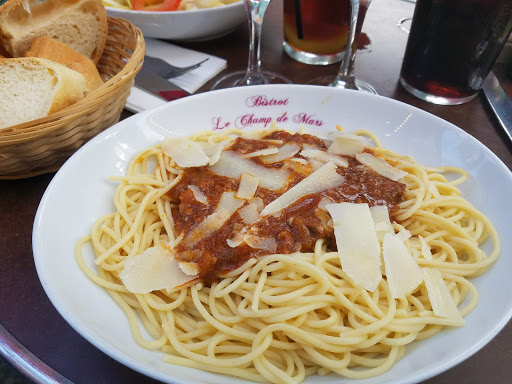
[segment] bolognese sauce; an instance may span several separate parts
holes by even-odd
[[[325,203],[349,202],[354,203],[366,203],[370,206],[385,205],[391,214],[396,211],[399,203],[403,201],[405,184],[385,177],[364,165],[351,156],[344,156],[348,162],[347,167],[338,166],[335,171],[345,179],[341,185],[313,194],[305,195],[277,213],[263,217],[259,217],[253,222],[247,223],[238,209],[217,229],[192,245],[183,240],[176,247],[175,257],[181,261],[193,262],[197,264],[200,278],[206,283],[212,283],[221,274],[237,268],[251,258],[274,253],[289,254],[296,252],[311,252],[317,239],[324,239],[331,249],[336,249],[334,233],[330,217],[325,208]],[[177,184],[169,192],[169,197],[175,205],[172,211],[176,232],[185,234],[189,233],[215,212],[223,194],[227,192],[236,193],[240,185],[239,179],[216,174],[207,166],[184,169]],[[243,202],[242,208],[254,203],[259,211],[306,177],[314,170],[298,151],[290,160],[267,163],[260,157],[249,158],[259,165],[271,169],[285,169],[289,171],[287,183],[281,190],[272,190],[259,185],[251,200]],[[283,131],[275,131],[260,140],[239,137],[225,149],[243,155],[286,144],[294,144],[302,148],[314,148],[325,151],[327,147],[323,140],[312,135],[300,134],[293,134]],[[272,246],[254,247],[243,241],[232,241],[244,233],[259,239],[269,239]],[[198,199],[196,193],[200,193],[203,199]]]

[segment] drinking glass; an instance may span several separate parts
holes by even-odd
[[[512,0],[417,0],[400,75],[400,84],[414,96],[431,103],[443,105],[456,105],[468,102],[476,97],[512,32]]]
[[[334,80],[330,77],[323,77],[312,80],[309,84],[324,85],[339,88],[357,90],[375,94],[379,94],[373,86],[361,80],[355,78],[354,72],[355,60],[358,45],[362,27],[366,14],[368,8],[372,0],[350,0],[350,8],[351,12],[349,33],[345,50],[345,54],[338,72]]]
[[[275,84],[290,83],[292,82],[281,75],[271,72],[262,70],[260,56],[260,46],[262,25],[265,12],[271,0],[243,0],[249,23],[249,49],[248,66],[246,71],[237,71],[224,76],[214,83],[211,90],[240,86],[244,86],[268,84]]]
[[[283,48],[286,53],[295,60],[312,65],[326,65],[341,62],[344,55],[344,51],[349,30],[350,12],[349,0],[283,0],[283,29],[284,35]]]

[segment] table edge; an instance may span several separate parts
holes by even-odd
[[[37,384],[72,384],[74,383],[64,377],[40,360],[11,335],[4,326],[0,322],[0,356],[21,375],[25,378]]]

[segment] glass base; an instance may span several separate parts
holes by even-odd
[[[291,84],[292,82],[288,79],[281,75],[268,71],[261,72],[260,75],[254,75],[247,82],[247,71],[237,71],[226,75],[222,77],[215,82],[211,88],[211,90],[222,89],[243,86],[259,85],[270,84]]]
[[[329,86],[337,88],[346,89],[352,89],[343,85],[344,82],[334,83],[335,79],[331,76],[332,77],[326,76],[314,79],[307,83],[311,85],[318,85]],[[358,91],[374,94],[378,95],[378,93],[374,87],[368,83],[358,79],[355,79],[355,84]]]
[[[402,77],[400,77],[399,81],[402,86],[409,92],[413,95],[420,99],[434,104],[443,105],[458,105],[469,102],[476,97],[478,93],[476,93],[473,95],[461,98],[451,98],[429,94],[422,91],[412,86]]]
[[[289,56],[298,61],[306,64],[317,65],[327,65],[339,62],[343,59],[344,55],[344,51],[334,54],[328,54],[324,55],[312,53],[307,52],[298,50],[293,47],[284,40],[283,45],[284,50]]]

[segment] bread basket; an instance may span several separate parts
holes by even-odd
[[[140,30],[124,19],[108,17],[108,36],[103,54],[97,66],[101,76],[105,83],[78,103],[49,116],[0,130],[0,179],[20,179],[56,171],[72,154],[93,137],[110,126],[118,122],[136,75],[142,65],[145,52],[144,38]]]

